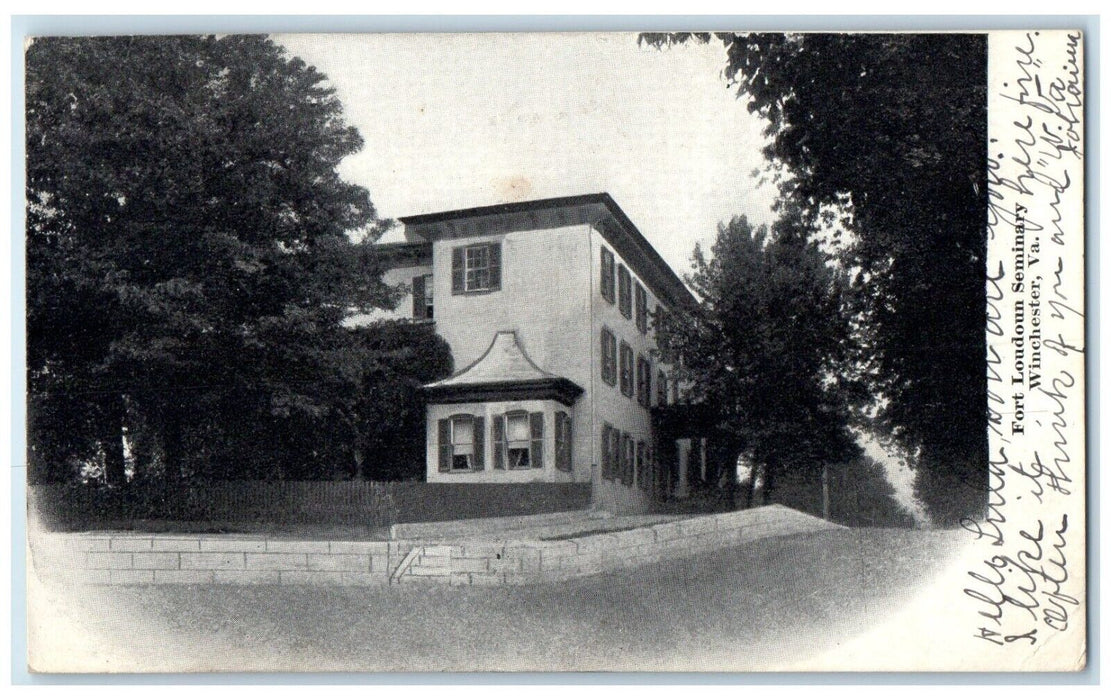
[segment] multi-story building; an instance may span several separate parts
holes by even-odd
[[[406,242],[382,247],[391,264],[385,281],[406,284],[411,291],[393,314],[435,324],[435,331],[450,344],[457,373],[427,386],[427,481],[432,482],[590,482],[597,506],[625,512],[648,509],[655,495],[670,488],[676,467],[686,468],[687,454],[680,450],[682,465],[664,464],[653,427],[652,408],[674,402],[677,388],[670,371],[657,357],[652,320],[657,312],[695,303],[690,292],[607,193],[481,207],[401,218]],[[661,452],[676,461],[673,445]]]

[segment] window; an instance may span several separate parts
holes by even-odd
[[[434,303],[432,278],[431,274],[414,276],[412,280],[413,304],[413,319],[432,319]]]
[[[529,418],[527,413],[506,414],[506,440],[507,462],[509,469],[530,467],[531,436],[529,429]]]
[[[543,416],[542,412],[513,411],[495,418],[493,439],[494,445],[494,469],[518,469],[543,468]]]
[[[452,250],[452,294],[485,291],[494,291],[501,288],[501,243],[485,243],[485,244],[457,247]]]
[[[620,478],[621,472],[621,456],[622,452],[621,437],[621,433],[616,429],[612,429],[609,443],[610,479],[616,479]]]
[[[636,444],[636,482],[639,487],[646,490],[647,486],[650,482],[650,474],[647,452],[647,443],[639,440]]]
[[[621,483],[628,486],[632,485],[634,481],[634,469],[635,451],[634,442],[631,436],[627,434],[622,434],[621,445]]]
[[[621,314],[627,318],[632,318],[631,285],[631,278],[628,270],[623,264],[618,266],[617,270],[618,286],[618,304]]]
[[[611,304],[615,303],[614,282],[614,265],[615,261],[613,253],[604,247],[601,250],[601,276],[600,291],[603,298]]]
[[[556,431],[555,436],[555,464],[557,471],[572,472],[572,425],[570,415],[563,411],[556,411],[555,416]]]
[[[630,397],[634,396],[633,357],[633,352],[630,346],[622,340],[620,347],[620,389],[623,394]]]
[[[650,407],[651,397],[651,366],[649,361],[642,356],[638,356],[637,360],[636,389],[637,400],[639,404],[647,408]]]
[[[668,405],[668,393],[669,389],[668,384],[668,379],[666,374],[663,370],[659,370],[657,378],[657,396],[656,398],[657,406],[664,406]]]
[[[647,297],[644,287],[638,282],[635,285],[636,323],[637,329],[643,334],[647,333],[648,322]]]
[[[439,462],[439,471],[444,472],[469,471],[478,471],[483,469],[484,457],[484,417],[460,414],[447,419],[440,419],[438,426]]]
[[[601,332],[601,376],[604,382],[611,386],[617,384],[617,350],[616,339],[613,333],[607,328],[603,328]]]
[[[614,478],[615,466],[612,458],[613,452],[612,443],[617,439],[616,432],[609,423],[604,423],[602,428],[601,443],[602,475],[604,479],[612,480]]]

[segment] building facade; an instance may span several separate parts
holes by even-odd
[[[452,377],[427,385],[427,480],[431,482],[592,482],[595,506],[621,512],[646,511],[663,490],[669,490],[675,465],[664,464],[653,428],[652,408],[675,402],[677,390],[669,368],[657,356],[652,320],[658,312],[696,303],[686,287],[610,197],[605,193],[516,203],[402,218],[406,242],[382,247],[390,268],[384,279],[411,290],[392,315],[432,324],[451,347],[457,371]],[[671,445],[661,452],[677,459]]]

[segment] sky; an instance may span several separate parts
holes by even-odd
[[[367,187],[380,216],[389,218],[532,199],[607,191],[678,274],[686,273],[695,242],[711,245],[718,223],[742,214],[757,222],[771,221],[772,186],[758,187],[753,171],[764,166],[762,121],[749,113],[721,75],[726,58],[721,44],[686,45],[663,50],[638,46],[636,34],[547,34],[315,35],[275,35],[275,40],[328,76],[344,106],[346,119],[365,138],[365,149],[341,163],[340,172],[344,179]],[[400,240],[400,231],[393,231],[381,240]]]

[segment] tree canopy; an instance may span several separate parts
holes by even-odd
[[[749,461],[762,467],[766,475],[764,496],[769,499],[777,481],[786,471],[819,471],[824,463],[846,461],[859,453],[849,426],[851,378],[837,373],[847,352],[845,319],[840,312],[844,278],[828,266],[816,243],[808,239],[805,225],[788,215],[770,231],[764,225],[754,229],[743,216],[720,226],[709,259],[698,246],[693,254],[693,271],[686,279],[703,303],[698,313],[667,315],[658,321],[664,357],[682,365],[681,375],[697,392],[691,399],[716,407],[724,433],[736,437],[738,449]]]
[[[777,184],[781,206],[795,206],[804,220],[836,232],[840,266],[855,273],[845,309],[856,320],[857,366],[866,372],[880,426],[917,456],[917,493],[938,520],[950,521],[983,508],[987,450],[985,345],[986,167],[986,38],[970,34],[750,34],[716,34],[726,49],[725,73],[750,111],[767,120],[766,177]],[[642,35],[642,40],[657,46],[715,39],[710,34]]]
[[[110,482],[123,480],[125,443],[136,457],[162,463],[170,473],[240,476],[268,468],[280,476],[283,456],[307,471],[323,429],[343,424],[340,398],[365,379],[367,353],[356,332],[339,325],[350,309],[391,306],[397,291],[383,285],[371,244],[384,229],[364,188],[342,181],[335,169],[342,159],[363,147],[361,136],[343,121],[341,104],[322,74],[261,36],[101,37],[36,39],[26,50],[27,242],[27,314],[31,478],[66,479],[81,460],[102,460]]]

